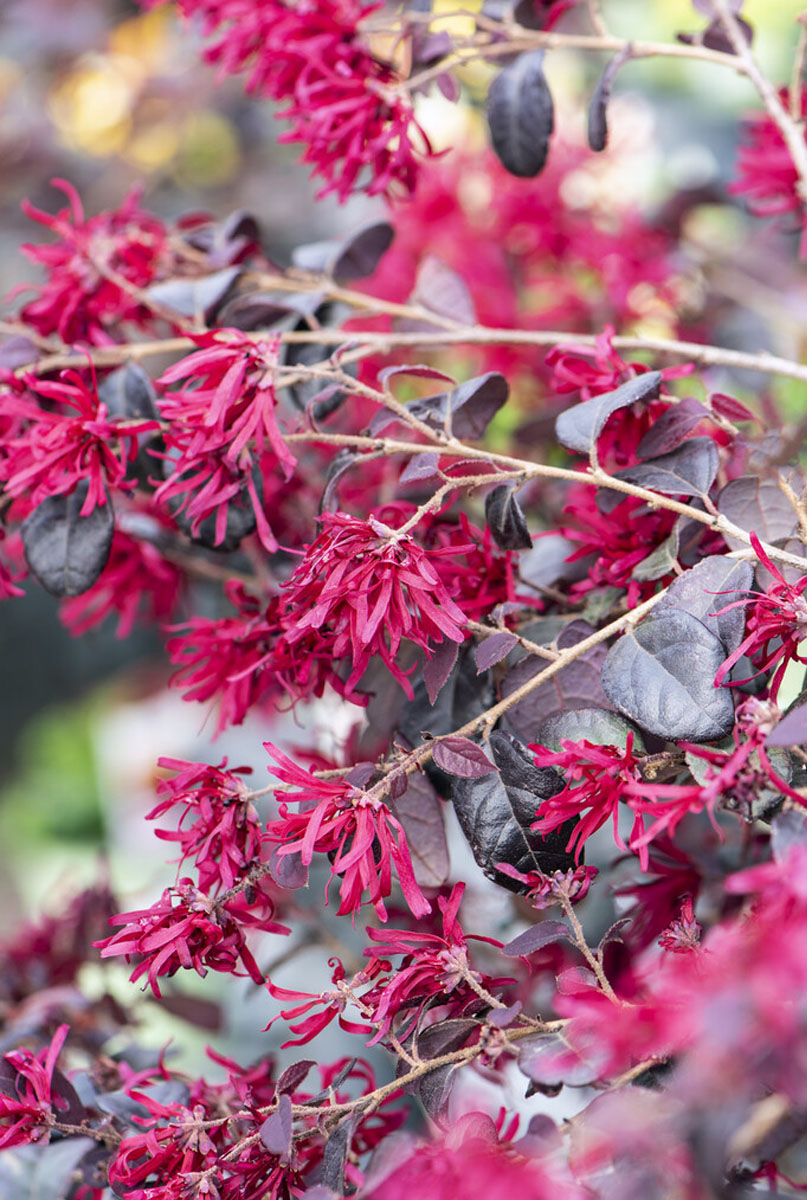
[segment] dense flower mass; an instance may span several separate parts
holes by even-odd
[[[77,191],[68,181],[57,179],[52,183],[68,196],[69,206],[52,215],[39,210],[26,201],[23,206],[25,214],[54,233],[58,240],[48,244],[22,246],[23,253],[46,270],[48,279],[40,286],[24,285],[16,290],[35,290],[37,295],[20,309],[20,320],[43,336],[57,335],[66,343],[88,342],[100,346],[120,340],[121,322],[148,329],[154,319],[140,292],[153,282],[169,259],[167,230],[160,220],[139,208],[139,191],[132,191],[119,208],[86,219]]]
[[[279,790],[280,818],[267,826],[267,839],[280,845],[279,855],[299,854],[302,864],[309,867],[316,852],[331,855],[331,876],[341,877],[339,914],[356,912],[366,891],[381,921],[386,919],[384,900],[391,892],[393,866],[405,899],[414,916],[424,916],[431,907],[416,883],[405,832],[400,822],[381,798],[346,781],[321,779],[303,770],[269,742],[264,746],[278,765],[269,769],[277,778],[296,789],[293,795]],[[299,812],[289,811],[289,803],[300,804]]]
[[[805,220],[805,197],[801,194],[799,173],[780,129],[767,110],[749,116],[745,123],[744,140],[740,143],[736,166],[737,178],[730,186],[730,191],[745,198],[751,211],[759,217],[792,217],[791,227],[801,231],[800,252],[803,258],[807,253],[807,224]],[[799,119],[803,122],[807,113],[807,89],[801,86]],[[789,105],[790,97],[787,89],[782,89],[778,95],[785,106]]]
[[[345,688],[348,693],[356,687],[372,658],[378,656],[411,697],[411,686],[395,658],[404,639],[412,642],[431,656],[433,645],[444,641],[463,642],[465,615],[451,597],[432,560],[439,555],[460,553],[458,546],[427,552],[407,533],[388,527],[372,517],[366,521],[338,512],[322,514],[322,530],[287,583],[287,604],[297,617],[285,636],[289,645],[327,645],[334,660],[350,657],[351,669]]]
[[[50,1125],[59,1118],[59,1110],[67,1107],[66,1101],[53,1093],[53,1076],[58,1058],[68,1033],[68,1025],[60,1025],[50,1043],[37,1053],[24,1049],[11,1051],[4,1056],[4,1068],[0,1085],[0,1149],[47,1139]]]
[[[246,89],[281,103],[279,115],[291,123],[279,140],[304,143],[303,161],[328,182],[321,194],[333,192],[343,201],[357,188],[372,194],[414,191],[419,156],[430,153],[429,141],[415,120],[408,94],[396,90],[397,78],[392,65],[375,55],[363,37],[361,23],[381,7],[372,0],[309,0],[297,5],[276,0],[179,0],[184,17],[200,19],[203,35],[213,38],[204,55],[224,75],[247,71]]]

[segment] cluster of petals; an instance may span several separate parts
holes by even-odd
[[[337,512],[323,514],[321,533],[306,550],[305,556],[286,584],[287,607],[297,616],[286,631],[286,643],[303,647],[327,645],[333,659],[351,658],[351,671],[345,686],[349,693],[360,680],[372,658],[379,657],[411,698],[411,686],[395,659],[404,638],[422,648],[430,658],[433,645],[447,640],[462,643],[465,614],[456,604],[434,566],[433,557],[457,553],[456,548],[426,551],[411,535],[392,529],[371,516],[367,521]]]
[[[116,633],[119,638],[129,637],[139,616],[153,624],[160,624],[173,616],[184,589],[185,577],[181,569],[163,556],[157,548],[145,539],[116,528],[106,565],[95,583],[80,595],[64,601],[60,607],[60,618],[74,636],[78,636],[101,624],[111,615],[118,617]]]
[[[224,75],[248,71],[246,88],[280,103],[279,115],[291,124],[280,140],[305,143],[302,159],[328,181],[321,194],[335,192],[341,201],[359,188],[373,195],[392,191],[413,192],[420,155],[430,153],[429,141],[415,121],[410,99],[394,89],[398,79],[391,65],[375,55],[363,39],[360,23],[381,6],[366,0],[306,0],[298,5],[277,0],[179,0],[183,16],[200,19],[203,35],[214,38],[204,55]]]
[[[193,340],[200,348],[165,371],[159,383],[165,388],[184,381],[187,385],[165,393],[159,404],[161,415],[168,423],[165,460],[168,473],[154,495],[158,504],[180,499],[177,511],[185,512],[195,537],[206,519],[214,518],[214,544],[225,541],[229,504],[248,498],[262,543],[271,552],[277,549],[277,542],[268,523],[256,479],[256,467],[270,464],[288,480],[297,461],[282,438],[277,422],[274,380],[278,359],[279,340],[277,336],[255,341],[234,328],[193,335]]]
[[[228,974],[238,974],[239,961],[254,982],[263,982],[263,976],[247,945],[244,925],[249,922],[266,932],[288,934],[288,928],[271,921],[272,905],[267,895],[260,893],[265,915],[257,917],[239,910],[236,918],[225,903],[218,903],[197,888],[189,878],[181,878],[175,887],[166,889],[159,900],[149,908],[119,914],[110,919],[110,924],[122,926],[118,932],[95,944],[103,957],[123,955],[127,962],[137,962],[130,977],[133,983],[144,975],[155,996],[161,996],[158,978],[172,976],[180,969],[194,969],[201,976],[206,975],[208,968]]]
[[[744,138],[739,147],[736,165],[737,177],[730,185],[729,190],[736,195],[743,196],[752,212],[759,217],[786,217],[792,215],[795,228],[801,230],[800,252],[803,258],[807,253],[807,226],[804,201],[799,192],[799,175],[791,153],[778,126],[766,111],[760,111],[745,121]],[[803,121],[807,113],[807,89],[801,88],[799,120]],[[790,98],[788,89],[782,89],[779,95],[784,107],[789,108]]]
[[[338,915],[357,912],[366,893],[380,919],[387,920],[384,899],[391,894],[393,871],[397,875],[405,901],[415,916],[422,917],[432,909],[416,882],[405,832],[401,824],[383,800],[345,780],[321,779],[301,768],[268,741],[264,746],[277,765],[269,770],[284,783],[295,788],[294,792],[277,791],[279,818],[267,825],[266,840],[279,844],[278,856],[299,855],[303,866],[310,866],[315,853],[329,855],[331,877],[340,877]],[[289,804],[300,805],[299,811],[289,810]]]
[[[68,1025],[60,1025],[47,1046],[37,1053],[25,1048],[12,1051],[4,1055],[4,1067],[0,1089],[0,1149],[42,1140],[48,1136],[49,1127],[58,1117],[58,1108],[66,1108],[66,1102],[53,1093],[53,1077],[57,1061],[68,1032]]]
[[[794,585],[789,583],[764,550],[756,534],[752,532],[749,539],[760,562],[774,578],[764,592],[752,592],[747,600],[738,600],[720,609],[721,613],[735,607],[747,606],[746,635],[738,647],[721,666],[715,678],[716,685],[721,685],[740,658],[745,654],[754,661],[757,675],[769,672],[776,666],[768,686],[769,697],[775,701],[789,662],[807,663],[807,658],[799,652],[800,645],[807,635],[807,575],[801,576]]]
[[[249,772],[249,768],[227,769],[226,757],[218,766],[164,757],[157,762],[160,768],[173,772],[172,776],[158,781],[156,792],[162,799],[147,815],[148,820],[158,820],[179,807],[179,820],[170,828],[158,828],[155,833],[163,840],[177,843],[181,851],[180,869],[187,859],[194,859],[200,889],[211,896],[231,888],[243,878],[253,864],[259,860],[262,842],[262,826],[242,775]]]
[[[157,422],[149,420],[129,420],[122,422],[110,418],[106,405],[99,400],[96,388],[75,371],[65,371],[58,381],[26,379],[28,395],[5,395],[2,402],[8,414],[20,418],[24,425],[6,444],[0,475],[7,493],[12,497],[27,496],[34,505],[49,497],[70,494],[82,481],[87,483],[87,491],[80,514],[86,516],[98,506],[106,503],[107,489],[134,486],[125,476],[138,451],[138,435],[157,429]]]
[[[21,246],[23,253],[46,270],[47,280],[37,287],[27,284],[15,290],[35,290],[38,294],[21,308],[19,315],[22,322],[46,337],[56,334],[67,344],[82,342],[103,346],[119,340],[119,328],[123,321],[147,329],[154,317],[136,293],[156,280],[169,256],[167,231],[160,220],[139,208],[139,191],[132,191],[119,208],[86,219],[75,187],[61,179],[51,181],[68,196],[69,206],[51,215],[24,201],[23,212],[56,235],[56,240],[46,244]]]

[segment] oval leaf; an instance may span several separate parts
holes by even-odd
[[[719,513],[747,532],[755,531],[761,541],[770,543],[789,536],[795,531],[797,520],[793,507],[775,482],[755,476],[743,476],[729,482],[720,492],[717,502]],[[725,539],[731,549],[744,549],[746,544],[727,535]]]
[[[531,954],[557,941],[566,940],[573,942],[572,933],[568,926],[560,921],[548,920],[539,922],[513,939],[502,948],[502,952],[509,957],[519,957]]]
[[[259,1132],[260,1138],[267,1150],[273,1155],[277,1155],[281,1163],[286,1163],[290,1160],[292,1145],[292,1106],[289,1094],[281,1093],[278,1099],[278,1106],[261,1125]]]
[[[718,449],[710,437],[695,437],[688,440],[671,452],[617,472],[616,477],[641,487],[660,492],[665,495],[702,496],[708,492],[717,474],[719,463]]]
[[[391,224],[383,219],[365,226],[347,238],[341,245],[330,268],[330,272],[335,282],[341,285],[355,279],[362,278],[372,275],[394,239],[394,230]]]
[[[485,511],[486,521],[496,544],[502,550],[532,549],[532,541],[523,512],[515,494],[515,485],[510,482],[494,487],[485,498]]]
[[[682,609],[695,617],[720,639],[728,656],[739,646],[744,632],[746,616],[745,608],[739,605],[724,612],[718,612],[744,597],[753,584],[754,570],[749,562],[736,560],[724,555],[715,555],[703,559],[673,582],[656,610],[657,615],[671,608]]]
[[[433,756],[438,766],[449,774],[463,778],[474,778],[486,775],[496,770],[496,765],[489,759],[480,746],[464,737],[446,737],[436,743]]]
[[[608,710],[591,707],[553,714],[542,726],[537,738],[539,744],[554,752],[560,751],[562,739],[577,742],[584,740],[594,745],[609,745],[625,749],[629,732],[634,732],[634,751],[641,754],[644,749],[641,738],[621,716]]]
[[[489,636],[475,648],[474,653],[478,673],[485,671],[503,659],[518,642],[518,638],[512,633],[503,631]]]
[[[505,377],[497,372],[489,372],[458,385],[448,396],[448,408],[451,415],[451,426],[454,436],[462,439],[477,440],[483,437],[489,423],[508,398],[509,386]]]
[[[658,399],[662,378],[660,371],[652,371],[641,374],[613,391],[597,396],[573,406],[560,414],[555,422],[555,433],[562,445],[571,450],[585,454],[590,454],[609,417],[620,409],[641,401]]]
[[[687,397],[674,404],[655,421],[651,427],[643,436],[637,448],[637,452],[640,458],[655,457],[669,452],[678,447],[702,421],[710,418],[710,411],[695,398]]]
[[[726,658],[726,651],[717,636],[693,615],[680,609],[671,608],[644,621],[634,630],[628,631],[609,651],[602,668],[602,686],[609,699],[619,711],[649,732],[670,740],[711,741],[728,734],[734,724],[734,707],[730,689],[714,687],[715,674]]]
[[[632,54],[628,44],[620,53],[607,63],[594,92],[588,109],[587,132],[589,147],[596,152],[601,152],[606,148],[608,139],[607,107],[616,74]]]
[[[490,86],[487,101],[487,115],[493,149],[504,166],[510,173],[519,177],[533,177],[541,171],[546,163],[550,139],[554,129],[554,104],[543,70],[543,51],[537,50],[521,54],[498,74]]]
[[[450,794],[460,826],[470,845],[475,859],[486,875],[502,887],[517,893],[527,891],[526,886],[497,869],[498,863],[507,863],[520,872],[566,870],[573,866],[573,856],[564,852],[572,826],[569,822],[543,839],[531,829],[540,801],[549,798],[564,788],[560,776],[552,768],[537,768],[525,745],[504,731],[493,731],[488,744],[499,772],[475,778],[452,778]]]
[[[60,598],[77,596],[87,591],[96,582],[108,561],[114,530],[114,515],[109,501],[84,517],[79,513],[89,488],[83,483],[70,496],[48,497],[22,523],[21,532],[27,563],[35,577],[48,592]]]
[[[413,869],[416,881],[420,887],[441,887],[447,880],[450,863],[442,810],[436,792],[425,775],[415,772],[408,778],[405,789],[395,800],[394,812],[404,829],[411,856]]]

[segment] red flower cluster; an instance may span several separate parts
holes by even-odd
[[[169,422],[165,458],[172,471],[154,494],[156,502],[168,502],[179,496],[184,497],[177,510],[186,513],[194,537],[205,520],[215,515],[214,544],[225,541],[229,503],[248,495],[262,543],[272,553],[278,545],[267,521],[255,474],[256,466],[266,469],[268,458],[287,480],[297,462],[281,436],[276,420],[275,371],[278,361],[279,338],[271,336],[257,341],[232,328],[193,336],[193,341],[203,349],[186,356],[164,373],[159,382],[165,387],[184,380],[193,385],[166,394],[160,402],[161,415]]]
[[[800,254],[807,257],[807,227],[805,203],[799,192],[799,175],[790,152],[779,128],[767,112],[759,112],[748,118],[745,125],[745,142],[740,144],[737,160],[737,178],[728,188],[733,194],[745,196],[751,212],[760,217],[779,217],[795,214],[795,228],[801,228]],[[799,120],[803,122],[807,116],[807,89],[801,88]],[[785,107],[789,107],[790,97],[787,89],[782,89],[778,95]]]
[[[752,592],[748,600],[739,600],[720,609],[720,613],[739,606],[750,606],[750,611],[746,623],[746,637],[721,666],[715,678],[716,687],[723,683],[735,664],[744,654],[753,659],[757,668],[756,675],[766,673],[779,663],[768,685],[768,695],[775,702],[788,664],[793,661],[807,663],[807,658],[798,652],[800,645],[807,635],[807,600],[804,595],[807,588],[807,575],[803,576],[794,584],[789,583],[763,549],[756,534],[751,532],[750,540],[758,559],[774,578],[765,592]]]
[[[130,977],[133,982],[145,974],[155,996],[161,996],[158,977],[172,976],[181,968],[194,969],[203,977],[209,968],[228,974],[239,974],[237,968],[239,960],[254,982],[263,983],[263,976],[247,946],[243,925],[249,923],[266,932],[288,934],[288,928],[271,921],[272,904],[268,896],[261,892],[259,899],[264,912],[258,918],[239,909],[236,917],[225,903],[218,903],[196,888],[191,879],[180,879],[176,887],[166,889],[160,900],[149,908],[120,914],[110,919],[110,924],[123,926],[119,932],[95,944],[103,957],[124,955],[127,961],[138,960]]]
[[[366,891],[380,919],[387,920],[383,899],[391,894],[393,866],[406,901],[414,916],[422,917],[432,909],[416,883],[403,827],[384,802],[372,794],[345,781],[324,780],[304,771],[268,741],[264,746],[278,765],[269,769],[280,780],[298,789],[293,795],[279,790],[276,795],[280,802],[280,819],[268,824],[266,833],[268,841],[279,843],[278,855],[299,854],[304,866],[309,866],[315,853],[331,855],[331,876],[341,876],[339,915],[357,911]],[[288,803],[301,804],[301,812],[289,812]]]
[[[155,625],[170,618],[174,612],[184,589],[185,577],[181,569],[161,555],[158,549],[147,541],[116,528],[107,564],[95,584],[82,594],[64,601],[60,608],[60,617],[72,634],[78,636],[99,625],[111,614],[118,615],[117,636],[122,639],[129,636],[139,615]]]
[[[180,866],[189,858],[194,858],[200,889],[212,896],[232,887],[243,878],[252,864],[259,860],[262,842],[262,828],[248,789],[240,776],[249,773],[250,768],[236,768],[228,772],[226,758],[217,766],[169,758],[160,758],[157,766],[176,772],[173,778],[160,780],[155,790],[164,797],[147,815],[148,820],[157,820],[177,806],[183,806],[176,828],[155,830],[158,838],[178,843],[181,849]]]
[[[5,394],[2,401],[8,415],[21,419],[21,429],[5,444],[5,457],[0,463],[0,479],[9,495],[16,497],[24,495],[35,505],[48,497],[69,494],[85,480],[89,488],[80,512],[84,517],[106,501],[106,487],[123,488],[135,486],[125,478],[138,450],[138,435],[158,429],[158,422],[151,420],[110,420],[106,406],[99,401],[96,389],[75,371],[65,371],[58,382],[27,377],[26,382],[30,397]]]
[[[358,187],[372,195],[401,189],[407,194],[414,190],[419,155],[431,153],[427,138],[415,121],[410,99],[394,89],[398,79],[391,64],[376,57],[362,38],[360,23],[381,6],[377,3],[358,0],[306,0],[298,5],[275,0],[180,0],[180,9],[187,18],[200,17],[204,35],[219,37],[205,51],[206,60],[217,65],[222,76],[248,70],[246,88],[283,104],[278,115],[291,122],[291,127],[279,140],[306,143],[303,160],[329,182],[321,194],[335,193],[344,201]]]
[[[66,343],[88,342],[99,346],[119,341],[122,322],[148,328],[154,316],[135,294],[155,280],[168,256],[167,231],[160,220],[139,208],[139,191],[132,191],[120,207],[86,219],[76,189],[65,180],[55,179],[52,184],[67,194],[69,206],[52,216],[23,201],[24,213],[57,235],[58,241],[42,245],[22,245],[22,250],[28,257],[45,268],[48,278],[42,286],[21,285],[13,294],[23,290],[37,290],[37,296],[22,307],[19,316],[22,322],[46,337],[56,333]]]
[[[7,1067],[0,1082],[0,1149],[47,1139],[50,1125],[59,1118],[54,1109],[67,1108],[66,1102],[53,1093],[53,1076],[57,1061],[68,1032],[68,1025],[60,1025],[49,1044],[36,1054],[27,1049],[11,1051],[3,1057]],[[10,1093],[3,1090],[10,1087]]]
[[[411,698],[411,687],[395,659],[403,639],[411,641],[431,656],[431,644],[448,640],[462,643],[465,615],[451,597],[433,564],[434,557],[460,553],[457,546],[427,552],[408,534],[392,529],[372,517],[365,521],[339,512],[323,514],[321,534],[306,550],[305,557],[286,584],[288,609],[294,616],[287,630],[285,642],[321,654],[327,651],[334,660],[350,656],[352,669],[344,687],[347,694],[355,688],[372,658],[379,657]]]

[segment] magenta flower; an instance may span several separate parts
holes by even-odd
[[[416,883],[404,829],[385,803],[373,794],[342,780],[324,780],[304,771],[270,742],[263,745],[278,765],[268,769],[279,779],[297,789],[294,794],[278,791],[280,818],[267,825],[267,840],[280,844],[279,856],[300,853],[302,864],[309,867],[315,853],[331,855],[331,877],[341,876],[339,915],[358,911],[366,891],[380,920],[387,920],[383,899],[391,894],[393,867],[398,878],[405,900],[414,915],[421,918],[432,909]],[[301,805],[301,812],[289,812],[289,803]]]
[[[249,772],[250,768],[236,768],[228,772],[226,758],[217,766],[169,758],[159,758],[158,766],[175,772],[173,778],[161,779],[157,785],[157,793],[164,797],[146,817],[156,821],[178,806],[182,809],[175,829],[156,829],[158,838],[178,843],[181,849],[180,866],[189,858],[195,859],[200,890],[214,896],[220,891],[233,887],[245,874],[252,863],[259,859],[262,841],[262,827],[242,775]]]
[[[21,285],[12,292],[37,291],[37,297],[23,306],[19,319],[45,337],[55,334],[70,345],[82,341],[104,346],[119,340],[119,325],[126,321],[145,329],[153,322],[153,313],[129,290],[146,288],[160,274],[163,261],[170,261],[167,232],[161,221],[139,208],[140,191],[132,191],[118,210],[106,211],[86,220],[76,189],[65,180],[55,179],[51,182],[68,196],[69,205],[52,216],[23,201],[23,212],[58,236],[54,243],[21,246],[24,253],[48,272],[44,285]]]
[[[139,616],[158,624],[172,616],[184,588],[185,577],[181,569],[163,557],[155,547],[145,540],[115,529],[108,561],[96,583],[87,591],[62,603],[59,610],[61,619],[75,637],[99,625],[113,613],[118,619],[116,634],[118,638],[128,638]]]
[[[110,924],[123,926],[118,932],[95,944],[104,958],[123,954],[127,962],[138,961],[130,977],[132,983],[145,974],[155,996],[161,996],[157,978],[174,975],[180,968],[193,970],[205,977],[208,968],[228,974],[243,974],[237,970],[239,960],[250,977],[257,983],[263,983],[263,976],[247,946],[242,924],[245,914],[240,913],[237,921],[224,904],[219,904],[194,886],[191,879],[180,879],[176,887],[166,889],[160,900],[149,908],[120,914],[110,919]],[[287,934],[290,930],[271,921],[268,915],[253,922],[266,932]],[[261,892],[265,910],[271,914],[271,901]]]
[[[70,1027],[63,1023],[57,1029],[50,1043],[36,1054],[25,1048],[8,1052],[4,1057],[7,1068],[0,1083],[0,1088],[12,1087],[13,1091],[9,1094],[0,1089],[0,1148],[4,1149],[37,1141],[47,1140],[50,1125],[59,1118],[53,1107],[66,1108],[66,1102],[53,1094],[53,1075],[59,1055]],[[9,1070],[14,1073],[13,1083],[8,1077]]]
[[[715,678],[715,686],[721,685],[737,661],[744,655],[753,659],[757,669],[754,676],[768,672],[775,664],[779,664],[768,685],[768,694],[775,702],[787,665],[792,661],[807,663],[807,658],[799,653],[799,645],[807,635],[807,600],[804,595],[807,585],[807,575],[802,576],[795,585],[787,582],[781,572],[764,550],[756,534],[752,532],[749,539],[759,560],[775,579],[764,592],[751,592],[748,600],[738,600],[718,610],[718,614],[739,606],[751,606],[746,623],[746,637],[721,666]]]
[[[794,217],[794,226],[802,230],[800,253],[803,258],[807,253],[807,227],[804,202],[798,192],[799,175],[791,154],[778,127],[765,110],[752,115],[746,120],[745,131],[746,141],[740,145],[737,160],[737,178],[728,188],[733,194],[744,196],[752,213],[761,217]],[[800,99],[800,121],[807,117],[807,89],[802,88]],[[787,109],[790,101],[788,89],[782,89],[778,95]]]
[[[314,1038],[336,1018],[341,1028],[349,1032],[366,1034],[371,1031],[371,1026],[348,1021],[343,1014],[348,1005],[355,1001],[355,989],[373,978],[373,966],[378,972],[379,964],[373,964],[353,978],[349,986],[346,981],[344,966],[338,958],[331,958],[328,963],[332,968],[332,988],[317,995],[285,988],[266,980],[266,986],[272,997],[284,1002],[295,1001],[293,1007],[284,1009],[267,1023],[267,1030],[280,1018],[289,1023],[289,1027],[295,1037],[282,1043],[281,1048],[304,1044]]]
[[[89,484],[80,515],[87,516],[96,506],[106,504],[106,489],[134,487],[134,482],[126,480],[127,468],[137,455],[139,435],[157,429],[158,422],[151,420],[110,420],[105,405],[100,402],[96,391],[76,371],[65,371],[58,382],[27,377],[26,382],[32,397],[4,396],[3,403],[8,414],[22,418],[26,423],[24,429],[6,443],[6,459],[0,466],[0,476],[5,482],[5,491],[14,498],[26,494],[34,505],[49,497],[70,494],[83,480]],[[45,400],[47,407],[37,404],[38,399]]]
[[[683,902],[679,917],[659,936],[658,943],[662,948],[672,953],[688,953],[699,947],[701,936],[702,928],[695,918],[692,896],[687,896]]]
[[[419,155],[432,153],[427,138],[415,120],[409,97],[395,90],[397,77],[391,64],[375,56],[362,40],[359,24],[381,6],[359,0],[306,0],[298,5],[277,0],[180,0],[180,8],[186,18],[201,17],[204,35],[218,35],[204,55],[224,75],[248,71],[246,88],[282,103],[278,115],[291,123],[279,140],[306,144],[302,159],[329,182],[320,195],[335,192],[342,201],[359,188],[371,195],[399,191],[411,194],[415,185]]]
[[[521,873],[508,863],[496,863],[496,870],[524,884],[527,889],[525,895],[535,909],[540,910],[559,903],[562,896],[572,903],[578,903],[585,898],[599,872],[597,867],[582,865],[566,871],[558,870],[548,875],[539,870]]]
[[[554,752],[540,745],[530,745],[537,767],[561,767],[568,781],[564,790],[541,803],[533,828],[543,835],[551,832],[573,818],[579,817],[568,840],[566,851],[574,850],[578,863],[585,841],[612,817],[615,843],[623,850],[627,849],[620,836],[618,827],[619,805],[632,788],[638,785],[646,792],[648,787],[642,779],[637,758],[633,754],[634,735],[631,731],[627,736],[625,750],[615,746],[599,746],[584,740],[576,742],[566,739],[561,740],[562,751]],[[642,815],[636,814],[630,840],[632,849],[634,838],[642,834]],[[644,866],[647,860],[646,847],[640,856]]]
[[[558,344],[546,354],[546,364],[553,368],[552,389],[561,394],[579,391],[581,400],[587,400],[614,390],[629,380],[650,370],[646,364],[639,362],[626,362],[611,343],[615,333],[613,325],[606,325],[604,331],[597,336],[594,347],[569,343]],[[680,364],[661,371],[663,379],[673,379],[687,376],[694,371],[694,364]]]
[[[321,535],[307,548],[304,558],[286,584],[288,610],[301,614],[289,627],[285,638],[289,646],[328,643],[332,659],[350,658],[353,666],[344,689],[349,693],[360,680],[371,659],[378,655],[411,698],[412,688],[395,659],[403,639],[411,641],[431,656],[433,642],[463,642],[465,615],[452,598],[431,561],[433,554],[419,546],[409,534],[400,533],[371,517],[366,521],[339,512],[323,514]]]

